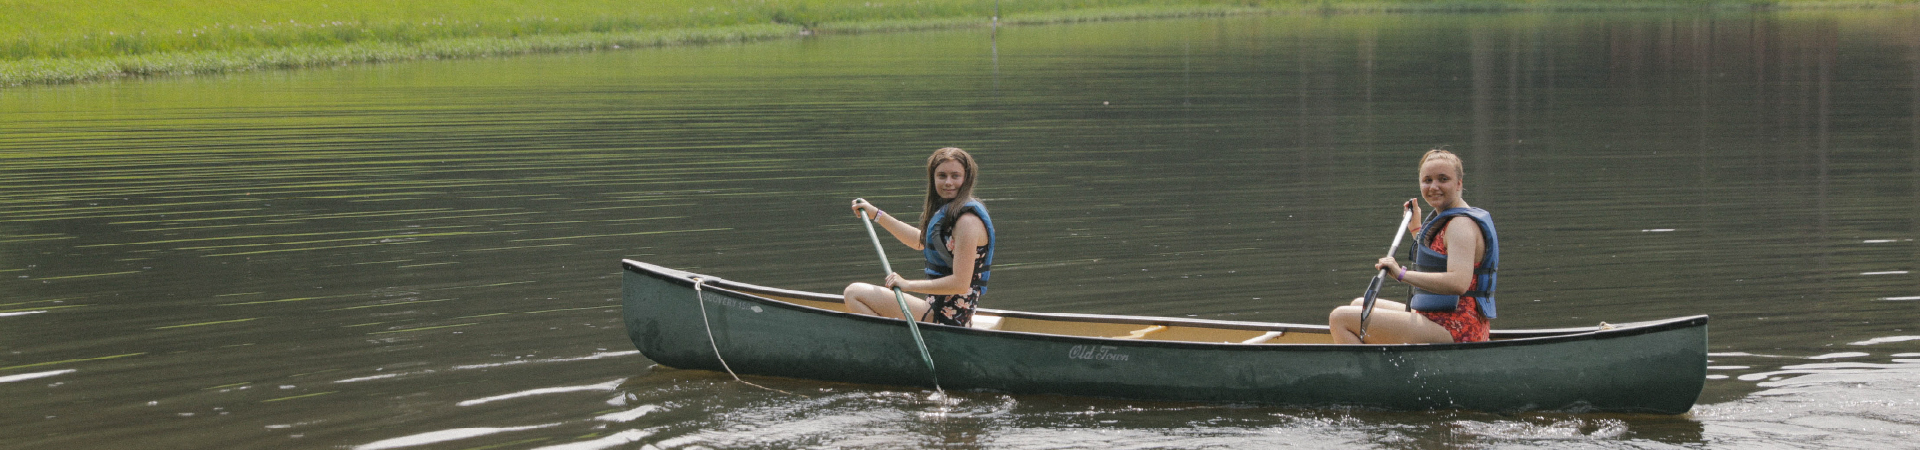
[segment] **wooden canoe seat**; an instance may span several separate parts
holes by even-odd
[[[1113,336],[1113,338],[1120,339],[1142,339],[1151,334],[1165,330],[1168,326],[1160,325],[1155,325],[1131,331],[1129,335],[1121,336]]]
[[[1001,322],[1001,317],[996,315],[990,315],[976,314],[972,317],[971,324],[971,328],[986,330],[999,330]]]
[[[1242,341],[1239,343],[1246,344],[1260,344],[1279,337],[1283,335],[1285,331],[1271,331],[1259,336]]]

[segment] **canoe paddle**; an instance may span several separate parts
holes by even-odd
[[[904,299],[904,295],[899,287],[895,285],[892,289],[895,295],[899,308],[907,322],[913,338],[922,357],[932,376],[936,391],[944,392],[939,385],[933,360],[921,334],[917,326],[917,321],[911,317],[911,311]],[[864,210],[860,210],[857,214],[865,228],[875,248],[885,274],[889,275],[893,274],[883,248],[872,225],[872,221]],[[859,201],[864,199],[855,199]]]
[[[1370,282],[1364,294],[1358,337],[1364,339],[1370,318],[1370,314],[1376,302],[1379,289],[1381,288],[1389,268],[1382,268]],[[1412,218],[1413,212],[1410,207],[1403,210],[1403,218],[1396,229],[1394,238],[1387,254],[1392,257],[1407,233],[1406,229]]]

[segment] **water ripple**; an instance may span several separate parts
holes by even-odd
[[[469,406],[487,403],[495,401],[520,398],[539,395],[562,393],[590,391],[612,391],[627,379],[621,379],[597,384],[589,385],[554,387],[534,389],[506,394],[463,401],[456,404],[458,406]]]
[[[0,376],[0,383],[15,382],[50,377],[77,372],[77,369],[64,369],[60,370],[21,374],[5,376]]]
[[[517,427],[489,428],[458,428],[424,433],[382,440],[352,447],[353,450],[384,450],[425,445],[477,437],[506,432],[518,431],[553,427],[560,424],[548,424]]]

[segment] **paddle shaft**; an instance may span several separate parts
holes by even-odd
[[[923,338],[917,326],[917,322],[912,316],[912,311],[904,300],[904,295],[900,287],[896,286],[891,289],[895,295],[898,306],[903,316],[906,320],[917,348],[932,376],[936,390],[940,390],[934,363]],[[872,221],[864,210],[857,213],[875,248],[885,274],[889,276],[893,274],[882,245],[872,225]]]
[[[1371,312],[1376,302],[1378,292],[1382,285],[1389,268],[1382,268],[1370,282],[1363,298],[1363,308],[1358,335],[1363,338],[1367,335],[1366,331],[1370,318]],[[1403,218],[1396,229],[1394,238],[1387,254],[1389,257],[1393,256],[1403,239],[1407,233],[1406,228],[1412,219],[1413,213],[1410,208],[1403,212]]]

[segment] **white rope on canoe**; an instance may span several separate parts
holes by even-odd
[[[721,355],[713,335],[705,304],[703,290],[704,279],[696,277],[692,278],[693,284],[706,333],[717,360],[721,363],[723,369],[737,381],[748,385],[767,390],[788,394],[792,392],[769,388],[753,383],[744,381],[732,370]]]

